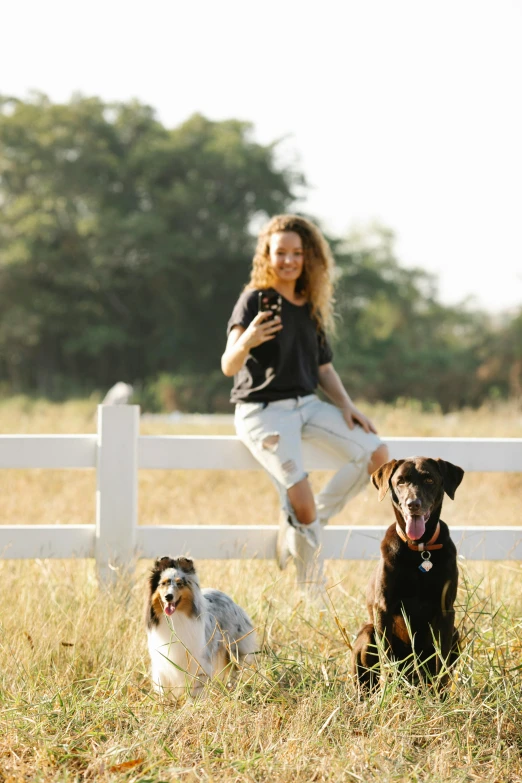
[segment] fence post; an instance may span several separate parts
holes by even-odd
[[[98,405],[98,442],[95,555],[99,579],[106,583],[113,581],[118,570],[124,570],[132,567],[135,555],[137,515],[137,481],[138,467],[137,460],[140,408],[136,405]]]

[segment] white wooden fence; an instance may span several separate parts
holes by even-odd
[[[276,527],[252,525],[238,526],[184,526],[180,525],[140,526],[137,519],[138,469],[180,469],[259,470],[259,465],[235,436],[139,436],[139,406],[101,406],[98,410],[98,434],[92,435],[0,435],[0,468],[95,469],[97,474],[96,524],[76,525],[2,525],[0,520],[0,558],[95,558],[102,577],[106,577],[115,565],[127,566],[136,557],[152,558],[168,553],[188,553],[199,559],[273,558],[275,549]],[[444,458],[459,465],[466,471],[522,472],[522,439],[506,438],[384,438],[393,458],[421,455]],[[452,527],[452,535],[462,555],[470,559],[522,560],[522,526]],[[385,526],[330,526],[325,529],[324,542],[325,557],[335,559],[366,559],[376,557]],[[304,444],[307,469],[336,469],[340,464],[328,452]],[[248,508],[245,508],[245,523],[248,523]],[[519,504],[519,498],[513,498],[513,504]]]

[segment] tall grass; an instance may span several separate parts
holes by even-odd
[[[522,779],[521,687],[522,683],[521,564],[461,563],[457,617],[465,645],[450,691],[443,700],[426,687],[411,689],[392,668],[378,695],[359,705],[350,672],[350,644],[366,616],[364,590],[372,563],[328,562],[330,608],[321,611],[300,599],[294,590],[292,568],[281,574],[270,561],[198,562],[202,584],[227,590],[252,616],[263,644],[256,673],[244,676],[234,691],[213,683],[202,701],[173,708],[151,692],[142,615],[147,563],[140,562],[133,577],[121,575],[113,587],[99,590],[90,561],[0,561],[0,781],[239,781],[516,781]],[[261,472],[242,475],[149,471],[140,482],[142,522],[274,522],[276,510],[272,487]],[[94,486],[90,472],[2,471],[2,522],[92,522]],[[522,419],[515,409],[456,413],[457,420],[405,406],[398,410],[381,407],[371,412],[383,434],[471,435],[522,435]],[[519,475],[467,475],[453,502],[446,500],[443,517],[450,523],[518,524]],[[93,404],[45,405],[21,412],[21,403],[0,406],[0,427],[3,431],[62,432],[94,431]],[[390,513],[388,500],[380,504],[370,488],[335,521],[387,523]],[[173,426],[143,422],[148,431],[174,432]]]

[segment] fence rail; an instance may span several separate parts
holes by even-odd
[[[259,470],[259,465],[237,438],[226,436],[139,436],[139,406],[102,406],[98,410],[98,431],[96,435],[0,435],[0,469],[95,469],[97,476],[96,520],[90,525],[0,525],[0,557],[12,559],[94,557],[103,578],[109,575],[110,565],[127,564],[135,557],[150,557],[169,552],[187,552],[200,559],[271,558],[275,554],[276,526],[139,526],[137,518],[138,469]],[[385,437],[391,456],[398,459],[418,454],[443,458],[460,465],[466,471],[501,472],[522,472],[522,438],[411,438]],[[462,555],[470,559],[501,560],[522,560],[522,527],[452,527],[452,535]],[[330,526],[324,532],[325,557],[335,559],[369,559],[378,556],[379,545],[385,526]],[[328,452],[304,443],[306,468],[325,470],[338,468],[340,463]]]

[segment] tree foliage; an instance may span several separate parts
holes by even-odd
[[[409,397],[439,404],[444,408],[478,404],[489,392],[478,376],[483,347],[491,328],[487,315],[456,307],[443,306],[437,301],[435,279],[422,269],[407,269],[400,266],[393,252],[393,233],[375,224],[363,232],[355,232],[344,241],[337,243],[336,258],[341,273],[337,288],[338,311],[341,317],[340,336],[336,346],[336,365],[348,386],[357,394],[376,400],[392,401],[399,397]]]
[[[293,198],[292,189],[300,177],[274,166],[274,145],[262,146],[252,140],[250,124],[233,120],[217,123],[196,115],[172,131],[160,124],[149,107],[136,103],[107,105],[96,99],[78,98],[65,105],[52,105],[43,95],[30,102],[4,101],[0,122],[0,198],[2,206],[0,225],[0,278],[2,366],[11,385],[52,393],[57,381],[109,386],[115,378],[142,379],[160,371],[203,372],[214,366],[220,353],[229,307],[245,274],[246,259],[251,255],[252,238],[247,227],[256,215],[283,211]]]
[[[128,380],[186,407],[212,408],[224,400],[230,383],[219,374],[219,358],[224,347],[226,319],[248,275],[253,248],[252,221],[290,209],[303,178],[298,172],[275,164],[276,144],[262,145],[254,140],[250,124],[234,120],[215,122],[197,114],[175,129],[165,128],[151,108],[136,102],[107,104],[96,98],[75,97],[68,104],[55,104],[38,93],[26,101],[6,98],[0,101],[0,372],[8,391],[33,391],[55,397],[112,385],[117,380]],[[390,401],[402,395],[437,402],[446,408],[478,403],[491,394],[522,396],[522,315],[495,327],[484,314],[457,307],[444,307],[437,301],[435,280],[420,269],[403,269],[394,256],[392,232],[377,226],[343,240],[332,240],[339,269],[337,296],[340,317],[335,348],[335,363],[353,395]]]

